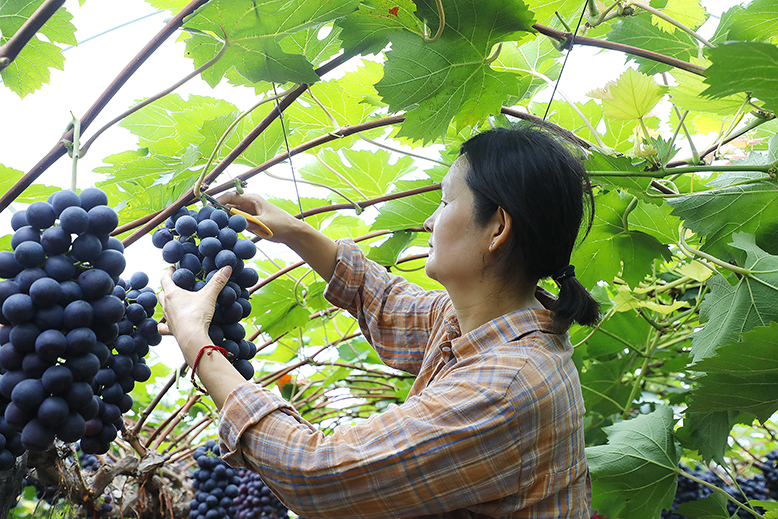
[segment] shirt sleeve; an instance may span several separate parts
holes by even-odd
[[[352,240],[338,240],[337,261],[335,271],[324,294],[326,299],[335,305],[347,310],[357,319],[363,334],[387,365],[414,374],[418,374],[430,336],[433,325],[451,303],[446,291],[441,290],[427,291],[401,277],[388,273],[385,268],[367,259],[359,248]]]
[[[245,466],[259,473],[265,482],[288,507],[301,516],[314,518],[367,519],[427,516],[494,501],[496,510],[502,498],[515,493],[519,484],[517,471],[510,469],[521,466],[521,441],[511,424],[516,410],[502,394],[484,387],[477,387],[464,378],[454,377],[445,383],[431,387],[399,406],[393,406],[361,423],[337,427],[331,435],[324,435],[303,419],[289,403],[265,389],[251,383],[242,384],[230,394],[221,413],[220,428],[221,447],[229,464]]]

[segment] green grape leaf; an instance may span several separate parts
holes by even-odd
[[[674,244],[678,242],[680,225],[681,223],[680,219],[671,214],[672,208],[666,204],[645,203],[641,202],[631,211],[628,217],[628,221],[630,228],[644,232],[653,236],[663,243],[668,244]]]
[[[706,50],[707,57],[711,60],[711,65],[705,70],[707,88],[701,95],[715,99],[746,91],[763,102],[765,108],[778,113],[778,47],[767,43],[759,42],[732,42],[721,44],[715,48]]]
[[[285,121],[289,120],[289,126],[297,132],[309,130],[318,130],[323,133],[332,131],[344,126],[358,124],[366,121],[377,108],[364,100],[378,96],[373,86],[382,76],[382,66],[376,62],[364,60],[355,71],[349,72],[339,79],[316,83],[308,88],[310,93],[303,94],[302,98],[307,104],[295,103],[284,112]],[[311,93],[326,108],[327,113],[310,97]],[[335,118],[334,123],[329,116]]]
[[[731,411],[718,411],[708,413],[690,412],[686,413],[683,427],[675,433],[680,438],[688,436],[691,443],[688,447],[698,451],[705,462],[713,460],[721,464],[725,463],[724,456],[729,447],[728,440],[734,421],[736,413]]]
[[[486,62],[496,44],[516,38],[518,31],[531,31],[532,15],[524,4],[516,0],[467,0],[463,1],[443,0],[445,27],[440,38],[435,43],[425,43],[421,36],[402,31],[392,37],[392,49],[387,54],[384,77],[375,85],[377,90],[392,112],[406,110],[406,119],[398,135],[427,143],[443,136],[454,117],[458,128],[474,124],[490,114],[498,113],[503,101],[515,91],[515,75],[492,70]],[[434,0],[420,0],[417,4],[419,18],[428,20],[429,27],[438,27],[438,15]]]
[[[660,406],[654,412],[603,428],[608,436],[608,444],[585,448],[592,479],[592,509],[597,509],[604,517],[659,517],[661,510],[670,508],[675,494],[677,483],[677,469],[679,455],[673,440],[673,427],[675,422],[672,409],[667,406]]]
[[[527,0],[526,3],[529,8],[534,14],[536,22],[547,26],[555,26],[561,29],[561,24],[558,20],[556,13],[569,23],[573,19],[577,20],[580,15],[583,5],[580,0]]]
[[[707,17],[705,8],[701,5],[700,0],[667,0],[665,6],[660,9],[661,12],[693,30],[699,28],[705,21]],[[666,32],[671,33],[682,32],[675,25],[657,16],[652,14],[651,19],[651,23]]]
[[[346,55],[357,54],[378,54],[386,47],[392,34],[396,31],[407,30],[413,33],[422,34],[423,27],[419,19],[415,16],[416,6],[411,0],[370,0],[370,3],[361,3],[358,10],[337,21],[336,25],[342,29],[341,37]]]
[[[45,200],[53,193],[61,190],[61,188],[40,184],[32,184],[23,191],[14,201],[20,203],[30,203],[40,200]],[[22,171],[7,167],[0,163],[0,192],[5,193],[9,191],[24,175]]]
[[[439,204],[441,195],[439,189],[388,201],[380,207],[379,212],[370,230],[402,230],[410,228],[423,226],[424,222],[435,210]],[[396,191],[408,190],[432,184],[429,180],[399,181],[396,186]]]
[[[700,96],[707,86],[704,82],[704,78],[696,74],[679,69],[673,69],[672,74],[679,85],[668,88],[673,102],[679,108],[696,112],[711,113],[722,116],[734,115],[741,107],[745,99],[745,94],[735,94],[715,99],[710,99],[703,103],[700,102]],[[697,63],[705,66],[709,65],[708,61]],[[692,59],[693,64],[699,61]]]
[[[768,254],[755,244],[753,235],[744,233],[734,233],[732,237],[732,246],[746,252],[745,268],[750,270],[751,274],[740,277],[733,286],[720,274],[716,274],[708,280],[708,291],[700,307],[700,322],[706,324],[703,328],[693,334],[691,354],[695,361],[713,356],[720,347],[738,340],[741,334],[748,332],[758,326],[766,326],[773,320],[778,320],[778,256]]]
[[[705,236],[704,251],[727,260],[733,259],[732,252],[727,243],[733,232],[745,232],[754,234],[761,247],[773,253],[778,253],[778,183],[764,174],[765,180],[752,183],[719,188],[667,200],[673,208],[672,214],[684,220],[684,225],[699,235]],[[740,218],[731,218],[736,213]]]
[[[729,519],[730,515],[727,509],[727,498],[718,493],[713,493],[707,497],[680,504],[674,512],[690,519]]]
[[[587,350],[590,357],[604,361],[614,354],[623,352],[627,349],[645,350],[645,343],[651,326],[643,319],[635,319],[635,312],[629,312],[618,312],[614,313],[600,325],[597,332],[586,341]],[[591,330],[585,329],[588,334]]]
[[[414,238],[416,233],[403,231],[397,231],[381,244],[371,248],[367,256],[369,259],[374,261],[381,265],[388,266],[395,265],[401,252],[407,248],[410,243]]]
[[[560,52],[555,49],[548,38],[530,35],[517,42],[505,42],[496,60],[491,63],[491,69],[500,72],[509,72],[515,74],[515,82],[518,88],[513,94],[519,100],[531,98],[534,93],[549,82],[557,79],[562,65],[554,58],[560,57]],[[563,125],[564,127],[574,131],[570,126]]]
[[[580,376],[580,381],[586,409],[590,412],[596,412],[606,416],[622,412],[624,407],[628,400],[631,393],[631,387],[622,383],[623,369],[623,363],[619,360],[605,362],[591,362]]]
[[[649,198],[647,194],[652,178],[638,175],[644,172],[645,162],[634,163],[634,159],[624,156],[613,156],[590,150],[589,156],[584,163],[588,173],[600,187],[608,190],[619,189],[627,191],[631,194],[638,197],[642,200],[656,203],[654,199]]]
[[[139,146],[148,148],[152,153],[173,157],[179,156],[191,145],[199,145],[207,138],[200,133],[206,121],[213,120],[238,111],[232,103],[209,97],[192,95],[185,101],[177,94],[171,94],[147,106],[128,116],[119,124],[139,137]]]
[[[610,83],[598,93],[602,101],[603,111],[605,115],[617,120],[637,120],[649,114],[668,89],[659,85],[649,76],[628,68],[618,79],[615,83]]]
[[[688,62],[692,57],[697,55],[698,44],[696,40],[686,33],[682,31],[669,32],[652,23],[647,16],[634,16],[628,18],[620,19],[606,35],[607,40],[648,50]],[[638,64],[638,70],[643,73],[651,75],[672,70],[672,66],[645,58],[626,55],[626,61],[635,60]]]
[[[385,150],[369,151],[356,151],[344,149],[341,155],[331,150],[324,150],[317,154],[317,161],[300,168],[301,175],[307,180],[323,184],[336,189],[353,200],[366,200],[384,195],[391,183],[403,176],[415,171],[413,159],[407,156],[402,157],[393,164],[389,164],[390,154]],[[338,203],[344,201],[339,197]]]
[[[552,104],[547,119],[574,133],[578,136],[591,143],[597,144],[597,139],[592,131],[593,128],[595,132],[597,127],[603,119],[602,106],[593,100],[590,100],[585,103],[575,103],[575,104],[556,102]],[[545,103],[531,103],[531,113],[544,113],[546,105]],[[587,120],[589,125],[585,124]]]
[[[46,22],[39,31],[48,41],[41,39],[37,34],[32,37],[10,65],[0,71],[0,77],[5,85],[23,99],[27,95],[37,90],[50,81],[51,69],[64,70],[64,57],[57,43],[76,46],[75,27],[71,22],[73,16],[62,6]],[[0,48],[5,45],[34,12],[39,8],[44,0],[7,0],[0,3]]]
[[[303,0],[212,0],[196,12],[184,25],[191,33],[186,40],[187,56],[192,58],[197,68],[213,58],[227,41],[228,47],[223,57],[201,75],[213,87],[219,83],[227,71],[233,68],[240,76],[253,83],[261,81],[312,83],[319,79],[310,63],[303,54],[293,54],[285,52],[280,43],[284,38],[310,28],[320,27],[355,10],[357,6],[356,0],[321,0],[313,3]]]
[[[703,376],[697,379],[698,384],[691,394],[690,411],[697,412],[736,411],[752,413],[763,423],[778,409],[778,324],[774,321],[768,325],[755,327],[750,331],[742,334],[741,340],[720,347],[714,357],[706,358],[694,364],[694,370],[705,372]]]
[[[716,43],[721,43],[728,40],[753,40],[774,41],[778,33],[778,19],[776,13],[774,0],[753,0],[746,5],[735,5],[722,14],[720,22],[712,39]]]
[[[327,284],[320,281],[308,285],[306,294],[302,293],[306,287],[302,285],[296,285],[295,281],[285,278],[279,278],[267,284],[256,291],[252,300],[252,311],[250,316],[265,334],[276,336],[296,327],[303,326],[308,322],[310,314],[323,309],[329,305],[322,303],[324,300],[322,295]]]
[[[655,238],[642,232],[625,229],[626,214],[633,196],[617,191],[612,192],[595,197],[595,218],[589,234],[573,253],[571,262],[577,267],[577,276],[585,286],[594,286],[599,280],[612,280],[621,270],[623,279],[631,286],[635,286],[650,272],[653,261],[659,257],[669,258],[669,250]]]

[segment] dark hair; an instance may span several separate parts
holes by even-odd
[[[470,164],[464,179],[474,195],[474,216],[477,223],[483,226],[500,206],[513,218],[514,232],[505,249],[495,265],[505,275],[520,273],[530,279],[542,279],[563,271],[568,267],[585,212],[587,217],[584,238],[591,227],[594,214],[594,200],[588,176],[581,160],[549,133],[533,127],[522,125],[512,129],[497,128],[478,134],[461,145],[460,154],[465,156]],[[556,279],[560,289],[557,303],[553,310],[554,320],[591,325],[599,319],[599,305],[567,268],[566,274]]]

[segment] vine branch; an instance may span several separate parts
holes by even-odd
[[[16,58],[21,51],[41,28],[55,13],[58,9],[64,5],[65,0],[45,0],[39,7],[24,23],[10,39],[0,49],[0,71],[8,67]]]

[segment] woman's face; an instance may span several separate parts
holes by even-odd
[[[492,239],[492,234],[488,227],[483,227],[476,224],[473,214],[473,194],[465,181],[465,175],[469,166],[464,156],[460,156],[452,165],[441,183],[442,197],[440,206],[436,210],[425,222],[424,226],[431,234],[429,241],[430,248],[425,270],[429,277],[438,281],[448,289],[462,283],[466,284],[478,281],[485,266],[484,259]]]

